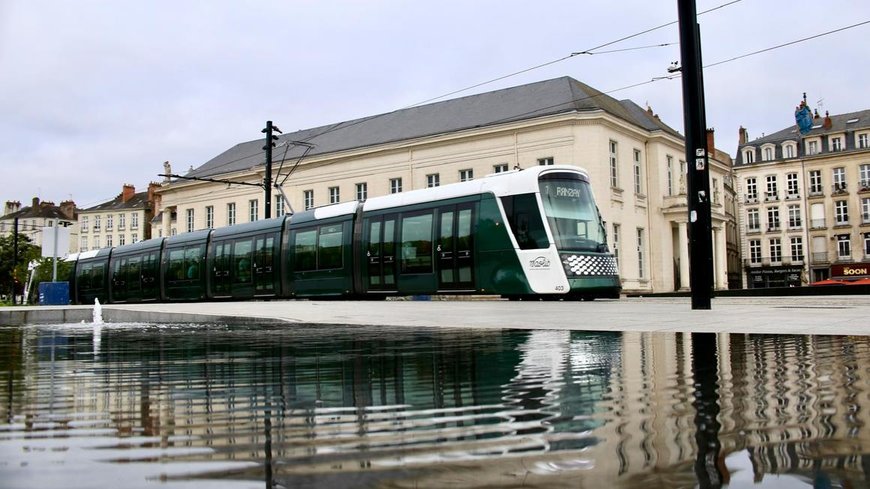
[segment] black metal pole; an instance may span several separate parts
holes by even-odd
[[[273,125],[272,121],[267,121],[265,130],[266,136],[266,144],[264,148],[266,152],[266,156],[264,182],[265,197],[264,210],[264,218],[268,219],[271,218],[271,198],[272,176],[272,159],[273,137]]]
[[[692,333],[692,367],[693,381],[695,388],[693,405],[695,409],[694,423],[696,428],[695,437],[698,452],[694,464],[694,470],[700,489],[720,489],[723,484],[723,475],[718,464],[721,453],[721,443],[719,439],[720,424],[717,417],[720,412],[719,400],[717,335],[713,333]]]
[[[12,281],[12,303],[16,305],[16,287],[17,285],[16,268],[18,261],[19,218],[15,217],[13,221],[13,256],[11,273]]]
[[[692,309],[710,309],[713,285],[712,239],[710,196],[709,162],[706,145],[706,129],[700,37],[695,0],[678,0],[684,118],[688,190],[687,194],[689,217],[688,215],[690,278]]]

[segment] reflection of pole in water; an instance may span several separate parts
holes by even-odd
[[[719,439],[719,431],[720,425],[717,418],[719,413],[717,337],[712,333],[692,333],[692,370],[695,388],[693,404],[696,412],[694,420],[696,428],[695,438],[698,450],[694,466],[700,489],[722,487],[722,474],[717,464],[720,454],[721,445]]]

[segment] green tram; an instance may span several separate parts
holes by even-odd
[[[76,262],[70,286],[76,303],[93,303],[94,299],[110,303],[172,301],[234,300],[280,298],[321,298],[378,299],[393,295],[453,294],[489,294],[515,299],[529,298],[572,299],[618,298],[621,289],[614,256],[608,250],[603,223],[595,203],[587,172],[572,166],[545,166],[490,175],[477,180],[322,207],[287,216],[211,230],[205,230],[72,255],[67,259]]]

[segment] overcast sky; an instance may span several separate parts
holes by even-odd
[[[27,206],[34,196],[57,202],[71,198],[82,208],[113,198],[127,182],[143,190],[170,160],[176,173],[198,166],[238,143],[258,138],[267,119],[287,132],[392,111],[469,86],[540,65],[677,19],[677,0],[559,1],[500,0],[382,1],[239,1],[0,0],[0,200],[19,200]],[[870,23],[849,30],[705,69],[707,125],[716,129],[717,147],[735,155],[739,125],[746,126],[752,139],[794,124],[793,111],[805,91],[811,106],[837,114],[870,108]],[[744,0],[700,16],[704,64],[711,64],[751,52],[870,20],[870,0]],[[600,51],[674,43],[663,47],[590,55],[581,55],[449,97],[453,98],[568,75],[604,92],[667,75],[666,67],[680,57],[676,24],[605,48]],[[683,133],[680,79],[663,80],[610,94],[652,108],[665,122]],[[698,12],[726,4],[732,0],[697,0]]]

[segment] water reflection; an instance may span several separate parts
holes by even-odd
[[[0,329],[0,479],[5,487],[84,487],[105,486],[146,487],[158,481],[170,487],[202,485],[225,487],[562,487],[864,487],[870,462],[866,429],[869,351],[867,338],[734,335],[669,335],[540,331],[396,330],[354,327],[302,327],[152,326],[105,324],[96,332],[91,324]]]

